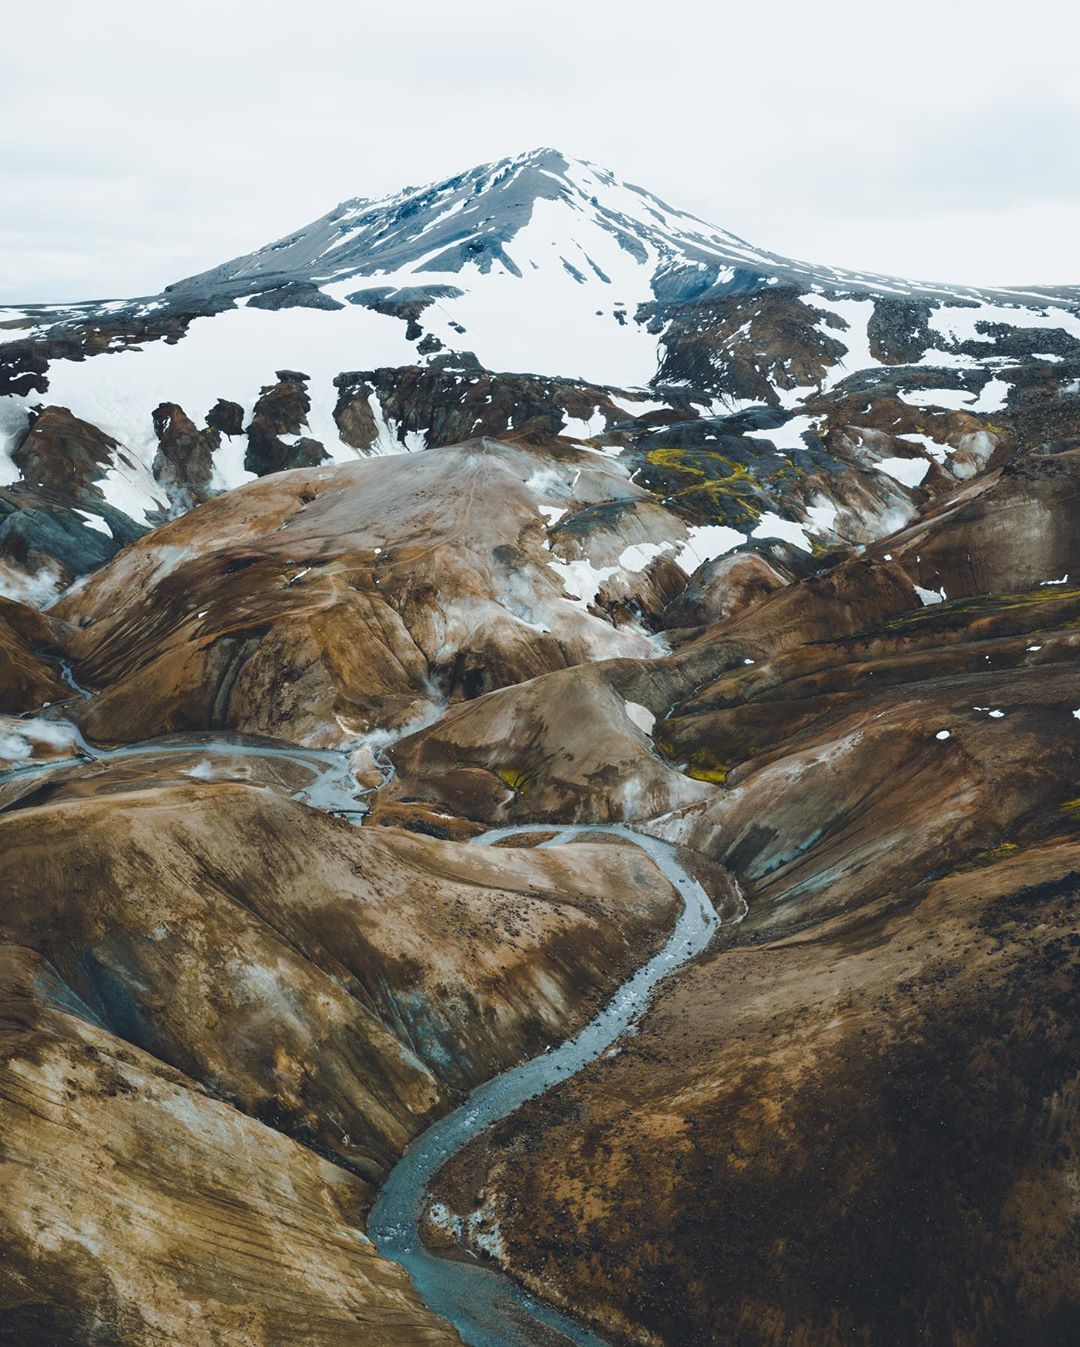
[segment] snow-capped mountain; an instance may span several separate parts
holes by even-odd
[[[790,537],[861,540],[911,515],[911,493],[932,487],[935,463],[952,479],[976,471],[994,451],[1011,397],[1030,398],[1031,369],[1072,398],[1080,352],[1080,287],[980,291],[818,267],[774,255],[677,209],[595,165],[544,148],[381,200],[353,199],[285,238],[141,299],[0,311],[9,340],[0,347],[0,483],[56,491],[61,480],[86,527],[116,537],[107,518],[94,514],[98,498],[142,526],[258,475],[296,466],[408,450],[533,427],[617,454],[636,443],[653,456],[675,440],[704,447],[723,440],[764,496],[754,508],[785,521]],[[715,492],[690,512],[738,541],[743,505]],[[872,484],[846,534],[833,526],[850,501],[836,485],[844,464]],[[768,454],[812,454],[815,489],[779,474],[753,435],[768,437]],[[881,424],[844,402],[854,396],[901,407]],[[50,453],[81,462],[78,491],[46,464]],[[42,404],[72,413],[74,424],[55,416],[31,438],[29,424]],[[72,424],[89,426],[90,442],[72,451]]]

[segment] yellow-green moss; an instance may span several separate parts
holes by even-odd
[[[954,868],[951,874],[958,874],[969,873],[992,865],[1006,858],[1019,850],[1018,844],[1006,841],[995,847],[979,853],[968,861]]]
[[[496,769],[496,774],[506,787],[518,794],[526,794],[532,783],[531,777],[526,773],[510,768]]]
[[[707,748],[698,748],[693,751],[685,771],[688,776],[694,779],[715,784],[724,784],[731,769],[729,765],[722,763]]]

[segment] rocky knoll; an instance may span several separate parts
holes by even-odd
[[[101,742],[138,739],[176,730],[224,727],[326,743],[378,728],[395,728],[452,700],[612,652],[647,656],[653,649],[634,612],[661,609],[671,592],[663,576],[684,574],[662,558],[650,568],[636,554],[676,550],[685,526],[629,481],[624,467],[566,444],[554,452],[481,440],[428,452],[414,460],[380,459],[278,475],[211,502],[149,535],[54,608],[78,630],[70,648],[81,681],[102,691],[76,713],[90,737]],[[611,606],[610,615],[593,602],[603,584]],[[635,559],[619,565],[628,548]]]

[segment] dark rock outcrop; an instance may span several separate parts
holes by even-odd
[[[247,429],[248,446],[243,465],[247,470],[262,476],[292,468],[314,466],[330,457],[319,442],[301,436],[312,404],[307,389],[308,376],[297,371],[279,370],[276,374],[278,382],[264,387],[255,405],[252,419]],[[281,436],[296,437],[289,444]]]
[[[883,296],[875,300],[873,312],[867,324],[867,332],[871,354],[882,363],[893,365],[917,363],[927,351],[940,343],[929,327],[930,301]]]
[[[48,406],[31,415],[28,430],[12,455],[22,477],[18,482],[0,488],[0,579],[8,593],[35,603],[50,601],[58,589],[101,565],[147,530],[107,501],[100,483],[111,470],[128,463],[124,450],[112,438],[64,408]]]
[[[75,416],[65,407],[46,406],[32,416],[29,428],[21,443],[14,451],[13,458],[24,482],[31,487],[45,488],[74,499],[101,477],[112,466],[119,447],[115,440],[91,424]]]
[[[219,398],[213,407],[206,413],[206,425],[229,437],[238,436],[243,433],[243,408],[239,403]]]
[[[647,305],[644,316],[654,315],[663,332],[662,356],[656,383],[685,383],[697,390],[779,406],[776,388],[787,389],[818,382],[845,355],[844,322],[830,313],[823,328],[821,313],[813,308],[813,296],[802,294],[790,287],[778,287],[661,309]]]
[[[154,478],[165,490],[175,513],[181,513],[208,499],[213,472],[213,454],[220,444],[220,433],[212,427],[199,431],[181,407],[172,403],[162,403],[153,411],[153,423],[159,446],[152,468]]]
[[[373,399],[403,445],[409,435],[421,437],[427,449],[457,443],[472,436],[504,437],[509,433],[558,435],[571,421],[596,422],[597,434],[634,421],[634,416],[612,402],[612,390],[584,383],[526,374],[495,374],[482,368],[473,356],[446,354],[421,365],[342,373],[334,382],[340,393],[334,414],[343,440],[365,451],[374,443],[375,429]]]
[[[326,310],[339,310],[345,307],[343,303],[324,293],[312,282],[293,281],[251,296],[246,302],[248,307],[270,310],[278,310],[299,307]]]

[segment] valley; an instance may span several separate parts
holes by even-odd
[[[592,165],[544,148],[379,200],[351,199],[285,238],[147,297],[0,310],[0,1167],[0,1341],[23,1347],[216,1344],[737,1347],[1065,1347],[1080,1330],[1077,896],[1080,891],[1080,286],[976,290],[813,266],[757,248]]]

